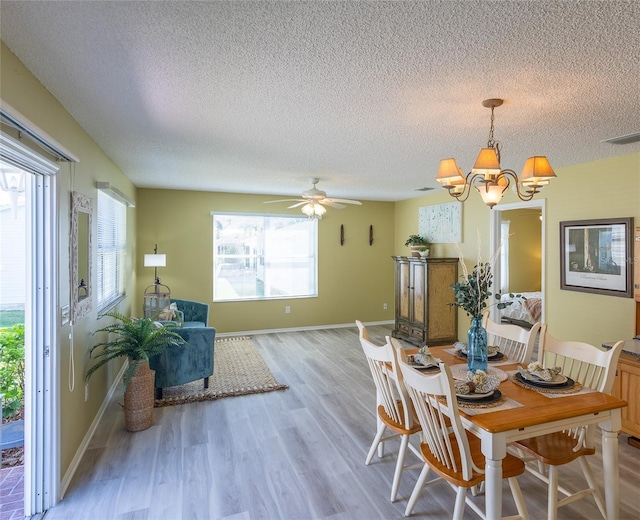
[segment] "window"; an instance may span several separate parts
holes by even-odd
[[[214,280],[213,301],[230,301],[317,296],[317,221],[305,217],[237,214],[213,214],[213,235],[214,253],[213,258]]]
[[[98,190],[97,205],[97,248],[98,252],[97,275],[97,307],[99,313],[104,313],[125,296],[124,283],[125,250],[126,244],[126,205],[112,197],[106,191]]]

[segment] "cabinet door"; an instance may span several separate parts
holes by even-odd
[[[398,300],[396,303],[396,319],[410,321],[410,303],[411,293],[410,266],[408,262],[398,261],[396,265],[396,277],[397,275],[396,284],[397,288],[396,293]]]
[[[636,436],[640,436],[640,401],[637,396],[640,396],[640,364],[634,360],[628,359],[624,352],[619,360],[617,373],[612,390],[613,396],[626,400],[629,405],[621,410],[622,418],[622,428],[624,432]]]
[[[457,308],[451,305],[455,300],[454,294],[451,286],[456,282],[457,276],[457,263],[439,263],[429,265],[428,284],[427,322],[428,338],[431,341],[442,340],[449,340],[457,338]]]
[[[412,262],[410,267],[411,271],[411,280],[412,290],[410,295],[411,299],[410,307],[413,311],[410,319],[412,326],[422,329],[426,328],[426,286],[427,282],[426,278],[427,268],[427,264],[418,262]]]

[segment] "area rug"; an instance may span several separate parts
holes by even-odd
[[[231,337],[216,339],[214,353],[214,374],[209,379],[209,389],[203,389],[203,379],[178,386],[163,388],[163,398],[155,401],[155,407],[161,407],[203,401],[214,400],[227,397],[269,392],[288,388],[288,386],[278,383],[249,337]]]

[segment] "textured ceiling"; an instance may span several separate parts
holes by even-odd
[[[319,187],[331,196],[375,200],[399,200],[419,196],[418,187],[438,187],[434,179],[440,158],[452,157],[468,172],[480,147],[487,144],[490,112],[480,102],[493,96],[506,99],[495,115],[495,138],[503,143],[502,166],[519,171],[529,155],[547,155],[554,168],[640,151],[640,142],[617,147],[600,141],[640,131],[640,1],[508,1],[337,2],[17,1],[1,0],[1,39],[50,91],[137,186],[265,194],[298,195],[310,186],[310,177],[322,178]]]

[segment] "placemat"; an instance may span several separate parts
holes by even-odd
[[[456,364],[449,367],[454,378],[460,380],[464,381],[466,379],[466,375],[468,371],[468,367],[467,364]],[[488,366],[487,374],[495,376],[502,382],[508,380],[508,374],[504,371],[500,369],[490,366]]]

